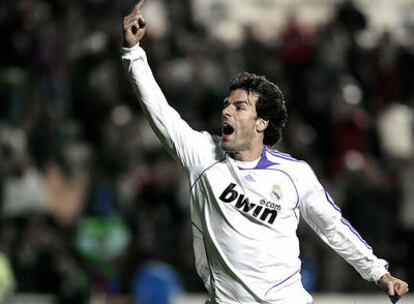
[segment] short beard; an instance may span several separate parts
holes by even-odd
[[[239,150],[243,150],[239,147],[235,147],[228,143],[226,143],[222,141],[221,143],[221,147],[225,152],[230,153],[236,153],[241,151]]]

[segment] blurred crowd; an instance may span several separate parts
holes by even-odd
[[[131,9],[131,1],[87,0],[2,0],[0,4],[0,34],[2,41],[0,52],[0,301],[12,293],[46,293],[55,295],[59,303],[86,303],[89,299],[122,294],[132,295],[137,304],[151,279],[155,286],[169,286],[171,292],[204,290],[194,268],[189,214],[188,185],[185,173],[164,151],[144,118],[119,59],[122,17]],[[228,79],[241,70],[264,75],[281,86],[288,103],[289,119],[283,141],[277,148],[310,163],[347,218],[380,256],[389,260],[393,273],[413,282],[414,218],[414,20],[402,22],[399,29],[378,29],[370,27],[368,16],[351,2],[346,1],[332,8],[332,14],[327,23],[303,26],[293,13],[289,15],[283,28],[269,29],[278,33],[273,40],[263,40],[252,25],[245,25],[243,39],[239,45],[230,45],[214,37],[205,26],[195,21],[191,0],[158,2],[165,16],[166,26],[162,33],[148,20],[148,32],[143,44],[155,75],[169,101],[195,129],[219,133],[222,101],[228,92]],[[354,278],[358,275],[326,247],[305,225],[300,225],[299,235],[302,240],[303,280],[309,290],[321,292],[371,291],[374,287]],[[157,273],[168,281],[160,283]]]

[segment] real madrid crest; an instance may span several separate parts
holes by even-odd
[[[282,190],[280,186],[278,185],[273,185],[272,190],[272,194],[271,192],[272,198],[273,198],[277,201],[281,200],[283,196]]]

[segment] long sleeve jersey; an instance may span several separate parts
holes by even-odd
[[[311,303],[312,299],[300,283],[301,262],[299,256],[299,242],[296,231],[301,216],[323,241],[332,248],[357,270],[364,279],[376,281],[387,272],[387,262],[375,256],[371,248],[342,216],[341,212],[319,182],[310,166],[305,162],[265,146],[258,160],[251,162],[238,162],[222,149],[220,137],[192,129],[169,104],[153,76],[143,49],[137,45],[131,48],[122,48],[122,60],[134,88],[137,92],[143,110],[155,132],[164,146],[176,161],[180,162],[188,174],[190,185],[191,214],[193,229],[193,245],[197,272],[203,281],[209,294],[209,303],[296,303]]]

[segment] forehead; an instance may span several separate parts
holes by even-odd
[[[246,104],[255,105],[256,102],[258,98],[258,96],[256,93],[252,92],[249,93],[249,92],[243,89],[238,89],[231,91],[227,99],[228,102],[238,102],[242,101],[248,103]]]

